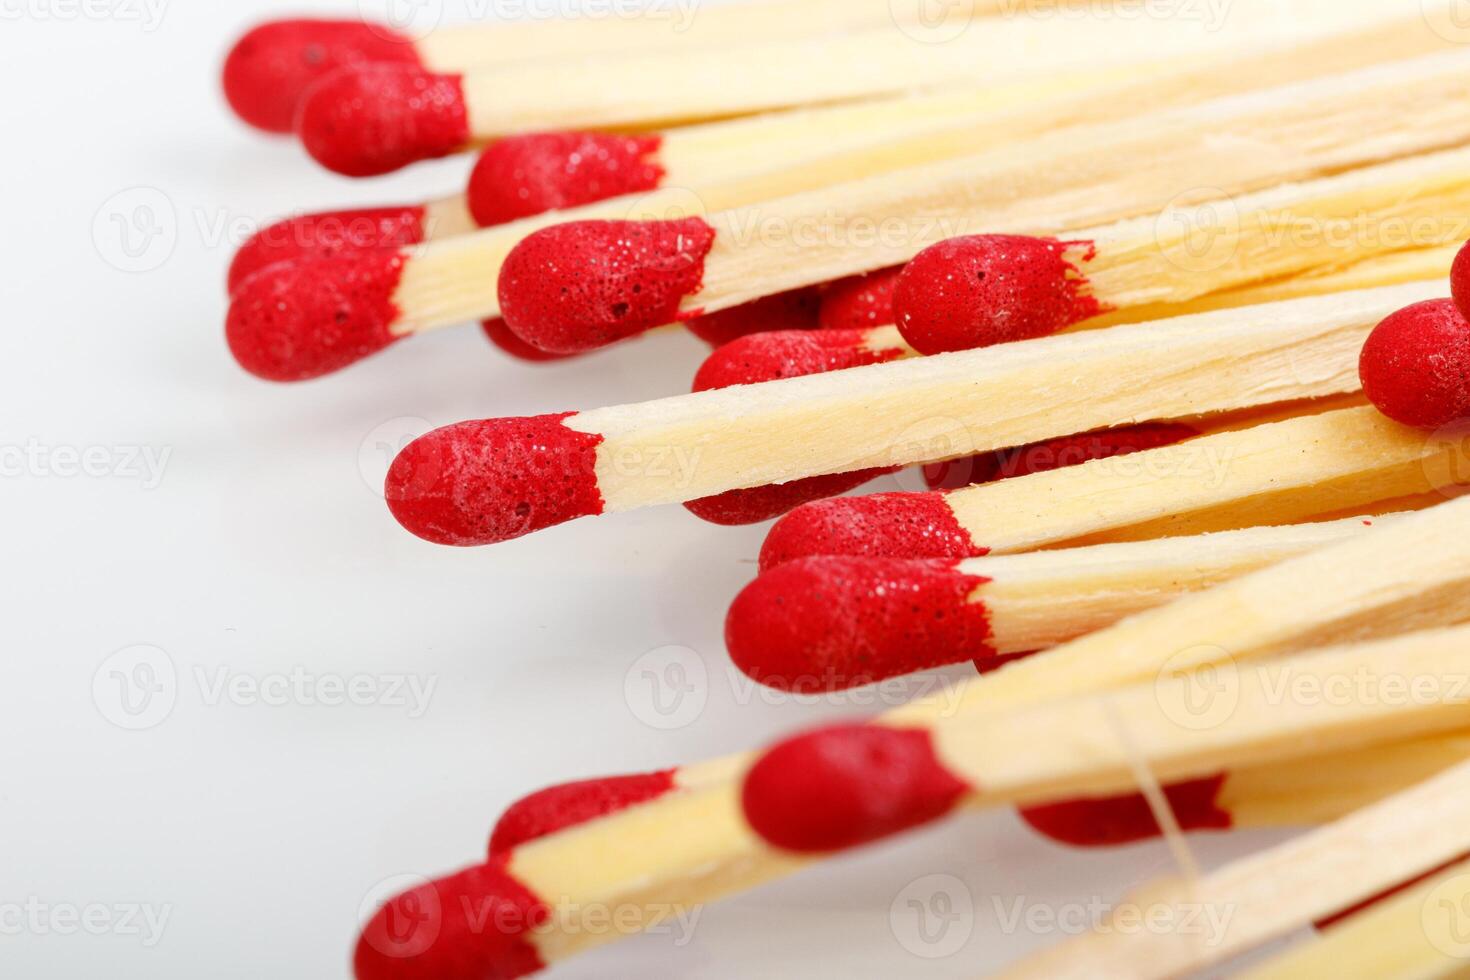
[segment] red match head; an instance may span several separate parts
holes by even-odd
[[[382,248],[397,248],[423,241],[425,209],[419,205],[308,214],[277,222],[258,231],[239,248],[229,270],[228,287],[231,294],[248,277],[268,265],[295,259],[328,258],[346,253]]]
[[[994,654],[988,613],[983,603],[969,601],[971,596],[988,579],[959,571],[954,561],[905,561],[848,557],[817,557],[788,562],[764,573],[742,591],[728,611],[725,637],[733,661],[746,675],[768,686],[791,691],[841,690]]]
[[[230,350],[243,368],[260,377],[275,381],[300,381],[332,373],[386,347],[397,339],[389,330],[398,313],[392,299],[403,267],[403,257],[395,250],[378,250],[322,259],[290,261],[268,266],[246,279],[233,295],[225,327]]]
[[[841,329],[870,328],[894,324],[893,292],[904,267],[897,266],[863,275],[850,277],[833,283],[824,291],[820,313],[820,325],[822,329]]]
[[[1467,242],[1458,252],[1452,265],[1450,279],[1452,297],[1462,315],[1470,319],[1470,242]]]
[[[542,213],[579,206],[617,196],[657,188],[665,173],[656,156],[663,139],[657,135],[627,136],[580,132],[559,132],[513,136],[492,142],[481,154],[471,174],[468,186],[469,208],[476,222],[483,228]]]
[[[751,827],[770,844],[786,850],[807,853],[830,852],[863,845],[931,822],[950,812],[969,788],[946,769],[935,755],[928,731],[845,724],[820,730],[784,742],[764,754],[747,774],[742,791],[743,810]]]
[[[247,124],[272,132],[290,134],[303,93],[316,81],[340,68],[371,63],[419,64],[419,58],[411,40],[385,27],[354,21],[299,19],[268,22],[246,33],[229,52],[223,70],[223,87],[229,104]]]
[[[1389,316],[1372,331],[1360,355],[1359,373],[1365,394],[1383,414],[1404,425],[1434,429],[1470,419],[1470,325],[1450,299],[1419,302]]]
[[[460,151],[470,142],[468,117],[460,76],[434,74],[414,65],[369,65],[339,70],[312,86],[302,102],[295,128],[309,154],[332,171],[357,178],[388,173],[418,161],[445,156]]]
[[[922,471],[927,484],[934,489],[953,489],[1064,468],[1097,459],[1105,459],[1174,444],[1199,435],[1199,430],[1184,423],[1144,423],[1138,425],[1056,438],[1019,447],[925,466]]]
[[[1115,796],[1073,800],[1021,809],[1020,815],[1033,829],[1054,841],[1076,847],[1113,847],[1158,837],[1162,833],[1146,798],[1140,792]],[[1233,825],[1230,814],[1219,807],[1217,801],[1225,776],[1218,775],[1164,786],[1165,797],[1182,831],[1228,829]]]
[[[699,391],[803,376],[894,360],[902,352],[896,349],[874,350],[864,346],[867,330],[790,330],[756,333],[731,341],[712,352],[696,373],[692,390]]]
[[[904,269],[894,289],[894,312],[900,331],[914,348],[925,354],[971,349],[1049,335],[1103,311],[1098,302],[1084,291],[1087,281],[1067,256],[1068,250],[1091,249],[1091,243],[1008,235],[982,235],[950,239],[923,250]]]
[[[561,361],[576,355],[560,354],[543,351],[523,341],[510,330],[501,318],[493,318],[482,321],[481,326],[483,332],[491,343],[505,353],[519,360],[534,363],[543,363]]]
[[[499,299],[503,318],[517,335],[538,348],[559,353],[572,353],[593,349],[677,320],[681,302],[701,287],[705,258],[715,239],[714,229],[698,217],[664,221],[581,221],[552,226],[526,237],[507,257],[499,277]]]
[[[760,565],[763,572],[795,559],[812,556],[837,555],[902,559],[962,559],[986,554],[959,523],[940,492],[923,493],[890,493],[816,501],[796,508],[773,526],[761,550]]]
[[[562,415],[470,421],[437,429],[413,441],[398,454],[387,475],[384,495],[394,516],[408,531],[435,544],[473,546],[505,541],[576,518],[601,513],[604,508],[595,470],[601,436],[578,432],[562,424],[572,413]]]
[[[817,316],[821,298],[818,290],[811,286],[769,296],[735,307],[685,320],[683,325],[700,339],[717,348],[743,337],[757,333],[784,331],[809,331],[818,327]]]
[[[492,858],[523,844],[660,797],[675,789],[674,769],[658,772],[578,781],[544,789],[521,799],[507,809],[495,826],[490,840],[489,851]]]
[[[509,874],[502,859],[411,889],[387,902],[362,929],[353,959],[355,980],[508,980],[537,972],[546,966],[527,934],[548,920],[551,911],[540,899]]]
[[[730,491],[684,503],[685,509],[701,519],[720,526],[745,526],[775,519],[804,504],[843,494],[895,470],[888,468],[875,468],[846,473],[804,478],[783,483]]]

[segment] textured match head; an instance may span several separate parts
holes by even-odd
[[[300,259],[327,258],[349,253],[382,248],[397,248],[423,241],[425,208],[415,205],[319,213],[297,216],[269,225],[251,236],[238,250],[229,269],[228,288],[232,294],[244,280],[257,271],[278,262]]]
[[[413,65],[368,65],[336,71],[313,86],[303,99],[295,128],[309,154],[324,166],[337,173],[357,177],[385,174],[413,163],[459,152],[470,142],[468,116],[460,76],[431,73]]]
[[[628,136],[582,132],[558,132],[512,136],[495,141],[482,151],[468,181],[469,208],[478,225],[487,227],[550,211],[575,207],[626,194],[656,189],[666,172],[656,158],[663,139],[657,135]]]
[[[657,772],[578,781],[544,789],[521,799],[508,808],[498,821],[491,835],[489,851],[492,858],[521,845],[571,827],[619,812],[634,805],[650,801],[675,789],[674,769]]]
[[[386,477],[385,496],[394,517],[410,532],[433,543],[456,546],[486,545],[512,539],[577,518],[602,513],[603,505],[595,470],[601,436],[579,432],[562,424],[572,413],[547,416],[468,421],[437,429],[411,442],[395,459]]]
[[[1114,796],[1082,799],[1020,809],[1020,816],[1037,832],[1059,843],[1081,848],[1114,847],[1158,837],[1163,833],[1147,800],[1141,792]],[[1218,799],[1225,777],[1218,775],[1163,786],[1166,800],[1181,830],[1224,830],[1233,826],[1230,814],[1218,806]]]
[[[747,774],[742,791],[742,804],[748,823],[762,838],[778,848],[801,853],[832,852],[871,843],[938,819],[951,811],[970,788],[941,765],[927,731],[844,724],[790,739],[765,753]]]
[[[508,873],[503,860],[494,860],[454,875],[420,885],[387,901],[362,929],[353,959],[354,976],[359,980],[508,980],[537,972],[545,966],[529,935],[551,916],[546,904]]]
[[[664,221],[582,221],[556,225],[537,232],[522,240],[504,261],[499,280],[499,300],[503,319],[518,336],[535,346],[551,352],[572,353],[594,349],[677,320],[682,300],[698,291],[703,281],[704,261],[714,241],[715,230],[699,217]]]
[[[853,472],[804,478],[783,483],[729,491],[683,503],[687,510],[704,521],[721,526],[743,526],[760,523],[777,518],[804,504],[840,495],[896,470],[889,468],[872,468]]]
[[[717,348],[756,333],[815,330],[818,326],[818,312],[821,300],[821,293],[813,286],[772,295],[735,307],[685,320],[684,324],[696,337]]]
[[[897,325],[907,341],[924,354],[977,348],[1049,335],[1102,312],[1077,264],[1092,258],[1092,243],[1020,236],[984,235],[950,239],[923,250],[905,267],[895,287],[893,303]]]
[[[335,258],[289,261],[268,266],[244,280],[233,294],[226,324],[227,345],[241,366],[257,376],[274,381],[307,380],[339,370],[395,342],[390,328],[398,314],[393,299],[403,266],[403,258],[395,249],[343,254]]]
[[[894,324],[893,294],[903,267],[897,266],[862,275],[846,278],[830,284],[824,292],[819,316],[821,329],[839,329],[870,328]]]
[[[790,691],[843,690],[993,654],[988,613],[984,604],[971,598],[988,579],[961,571],[953,561],[908,561],[847,557],[814,557],[784,563],[762,574],[741,592],[727,613],[725,637],[732,660],[746,675],[767,686]]]
[[[1359,374],[1365,395],[1384,415],[1402,424],[1430,430],[1470,420],[1470,324],[1449,298],[1416,303],[1389,316],[1372,331],[1360,355]]]
[[[1460,313],[1470,320],[1470,242],[1467,242],[1458,252],[1452,265],[1450,279],[1452,297]]]
[[[693,390],[700,391],[805,376],[893,360],[902,354],[898,348],[874,349],[866,346],[867,330],[791,330],[757,333],[734,340],[716,349],[702,364],[694,379]]]
[[[576,355],[560,354],[543,351],[527,343],[513,333],[501,318],[493,318],[482,321],[481,328],[486,337],[494,346],[515,359],[532,363],[544,363],[561,361]]]
[[[295,19],[270,22],[250,30],[230,50],[223,69],[223,86],[228,102],[241,119],[251,125],[270,132],[291,133],[301,99],[312,84],[340,68],[371,63],[417,64],[421,63],[411,40],[385,27],[352,20]]]
[[[765,540],[760,557],[760,568],[764,571],[795,559],[812,556],[833,555],[902,559],[964,559],[987,553],[959,523],[941,492],[922,493],[889,493],[818,501],[798,507],[775,524]]]

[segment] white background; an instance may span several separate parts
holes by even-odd
[[[674,507],[582,522],[491,549],[456,551],[424,545],[396,527],[376,492],[388,449],[421,429],[459,419],[583,408],[685,391],[703,348],[689,336],[665,334],[565,365],[535,368],[505,359],[471,327],[416,339],[335,377],[299,386],[269,386],[236,369],[222,341],[224,273],[234,245],[258,222],[297,210],[419,199],[451,191],[467,171],[464,159],[360,184],[323,174],[292,143],[249,132],[229,115],[218,92],[217,69],[230,40],[253,21],[304,9],[350,15],[357,3],[167,2],[156,24],[141,0],[0,0],[0,202],[0,332],[4,638],[0,665],[0,974],[9,977],[344,977],[362,905],[386,877],[449,872],[480,857],[496,814],[519,795],[553,781],[661,767],[755,745],[806,724],[874,710],[862,704],[802,705],[753,691],[730,673],[720,638],[725,606],[750,576],[763,529],[718,530]],[[705,909],[690,942],[645,935],[559,969],[561,977],[972,977],[1064,935],[1000,924],[1017,906],[1064,914],[1172,866],[1162,846],[1081,855],[1051,847],[1003,814],[961,820]],[[284,705],[214,690],[220,680],[262,684],[296,671],[330,682],[412,676],[436,687],[421,717],[403,705],[324,705],[292,692]],[[691,688],[670,731],[649,708],[647,670],[665,647]],[[959,915],[941,948],[910,941],[913,898],[935,910],[936,873]],[[168,917],[160,937],[117,921],[67,935],[70,914],[90,906],[139,907]],[[1263,842],[1248,836],[1193,842],[1209,864]],[[138,260],[126,256],[117,221],[158,232]],[[167,459],[159,480],[132,471],[135,451]],[[131,706],[156,687],[144,715],[125,713],[122,681],[133,683]],[[90,452],[95,475],[72,474],[68,451]]]

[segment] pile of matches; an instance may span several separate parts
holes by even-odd
[[[835,691],[971,661],[978,676],[864,723],[812,730],[743,756],[543,788],[509,807],[471,867],[390,900],[364,928],[353,962],[359,980],[524,977],[617,936],[577,924],[578,910],[617,907],[645,928],[676,906],[707,902],[975,807],[1016,806],[1037,832],[1081,848],[1257,826],[1315,827],[1238,863],[1149,886],[1153,903],[1220,902],[1240,910],[1214,943],[1104,926],[1015,965],[1007,976],[1174,977],[1209,969],[1315,924],[1311,937],[1248,970],[1251,977],[1450,976],[1466,970],[1464,935],[1432,926],[1435,902],[1463,911],[1470,894],[1470,511],[1470,247],[1470,33],[1434,0],[1233,0],[1216,23],[1182,0],[1173,14],[1122,16],[1128,0],[1094,0],[1087,15],[1001,0],[949,2],[937,24],[919,0],[760,0],[701,10],[685,31],[662,19],[446,27],[414,41],[367,23],[288,21],[257,27],[230,52],[223,79],[233,108],[257,128],[298,134],[310,156],[338,173],[368,177],[449,153],[479,153],[464,192],[405,205],[295,217],[259,232],[232,263],[226,340],[243,369],[281,383],[322,377],[428,330],[479,320],[492,343],[525,360],[556,361],[679,323],[714,347],[687,395],[560,414],[468,420],[419,437],[391,465],[385,498],[403,528],[435,544],[482,547],[602,513],[676,502],[717,525],[775,521],[760,553],[759,574],[727,609],[726,646],[739,669],[775,689]],[[846,495],[878,475],[921,465],[931,491]],[[692,472],[617,464],[667,452],[698,453]],[[1194,703],[1202,677],[1229,697],[1202,723]],[[751,234],[772,221],[801,235]]]

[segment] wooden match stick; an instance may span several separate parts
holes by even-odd
[[[904,262],[936,242],[969,234],[1064,235],[1071,231],[1450,145],[1470,141],[1470,112],[1457,109],[1470,91],[1463,51],[1395,63],[1099,126],[1081,127],[989,153],[919,167],[697,218],[658,222],[576,222],[540,230],[519,244],[502,265],[499,288],[501,314],[520,337],[545,350],[567,353],[608,343],[654,326],[734,306],[768,295]],[[1349,128],[1363,139],[1340,140]]]
[[[386,497],[401,524],[427,540],[456,545],[489,544],[587,515],[700,498],[734,489],[820,475],[969,455],[1082,431],[1356,391],[1358,351],[1371,328],[1397,308],[1444,293],[1442,281],[1347,293],[1024,342],[558,416],[466,422],[431,432],[404,449],[389,471]]]
[[[761,565],[766,569],[813,555],[845,555],[907,559],[961,558],[1018,552],[1064,543],[1133,540],[1246,526],[1256,523],[1280,524],[1438,493],[1442,500],[1450,488],[1470,482],[1469,445],[1463,433],[1430,434],[1398,425],[1366,405],[1202,436],[1184,443],[941,493],[894,493],[819,501],[798,507],[774,526],[762,548]]]
[[[847,689],[949,664],[987,660],[1056,646],[1146,609],[1315,548],[1367,533],[1376,521],[1354,518],[1333,522],[1283,527],[1258,527],[1231,532],[954,561],[908,561],[854,557],[810,558],[783,564],[761,575],[735,599],[726,622],[726,643],[737,667],[766,686],[804,693]]]
[[[1164,50],[1174,57],[1214,54],[1274,43],[1288,43],[1392,21],[1378,1],[1355,0],[1285,18],[1270,0],[1237,0],[1220,23],[1187,17],[1000,17],[983,20],[941,43],[892,26],[840,36],[770,40],[718,48],[526,64],[443,75],[409,64],[373,64],[340,70],[316,84],[301,101],[295,126],[309,152],[329,169],[355,176],[385,173],[415,161],[457,152],[476,142],[522,132],[573,129],[649,128],[877,96],[938,85],[1007,83],[1064,71],[1109,68],[1153,60]]]
[[[1470,500],[1450,502],[1343,543],[1319,549],[1130,618],[1097,633],[883,715],[880,723],[900,728],[979,711],[998,716],[1050,701],[1145,681],[1165,670],[1186,671],[1222,661],[1223,643],[1237,662],[1348,639],[1360,639],[1470,620],[1470,539],[1459,532],[1470,515]],[[670,793],[497,854],[491,862],[403,895],[403,910],[437,895],[448,909],[462,899],[508,909],[508,926],[491,936],[478,936],[473,954],[452,942],[410,957],[400,968],[430,970],[441,958],[472,954],[481,963],[520,963],[533,970],[642,929],[678,911],[798,870],[806,860],[768,848],[744,821],[738,787],[728,779],[748,765],[748,756],[705,763],[704,776],[677,783],[700,788]],[[627,931],[587,930],[579,918],[585,902],[620,909]],[[383,926],[381,919],[363,942],[369,956]]]
[[[726,47],[785,38],[812,37],[900,25],[923,32],[924,4],[908,0],[763,0],[756,2],[707,7],[693,3],[671,4],[639,16],[595,16],[441,26],[413,38],[389,25],[350,20],[289,20],[268,22],[247,32],[233,47],[224,67],[224,90],[233,108],[246,122],[270,132],[290,132],[301,97],[311,84],[344,65],[400,62],[438,75],[538,59],[567,59],[594,55]],[[1003,11],[1000,0],[963,0],[944,9],[941,21],[926,30],[955,29],[958,22]]]
[[[1220,932],[1209,936],[1186,929],[1162,934],[1145,930],[1101,929],[1029,958],[1002,975],[1009,978],[1089,978],[1102,975],[1143,979],[1187,976],[1229,959],[1391,889],[1414,876],[1445,865],[1470,851],[1470,765],[1468,761],[1332,824],[1209,873],[1196,881],[1163,881],[1133,892],[1121,905],[1149,909],[1177,923],[1190,907],[1229,910]],[[1420,941],[1457,939],[1442,913],[1431,924],[1421,906],[1409,922],[1419,931]],[[1403,907],[1384,906],[1386,916],[1404,922]],[[1398,972],[1368,975],[1433,976],[1427,973]],[[1444,967],[1443,957],[1413,960]],[[1444,895],[1451,898],[1461,886],[1456,882]],[[1440,930],[1428,936],[1422,931],[1430,925]],[[1463,973],[1463,961],[1450,973]]]
[[[1240,767],[1307,758],[1463,728],[1470,719],[1470,660],[1464,652],[1470,628],[1462,626],[1318,652],[1233,673],[1201,703],[1199,677],[1163,678],[1093,696],[1059,699],[1008,714],[971,713],[949,720],[903,728],[846,724],[821,729],[781,742],[755,762],[745,777],[742,798],[750,826],[775,847],[799,853],[828,853],[868,844],[947,816],[958,808],[1037,803],[1135,791],[1139,764],[1163,782],[1196,779]],[[1349,679],[1373,688],[1365,698],[1338,698],[1322,694]],[[1389,683],[1404,693],[1386,696]]]

